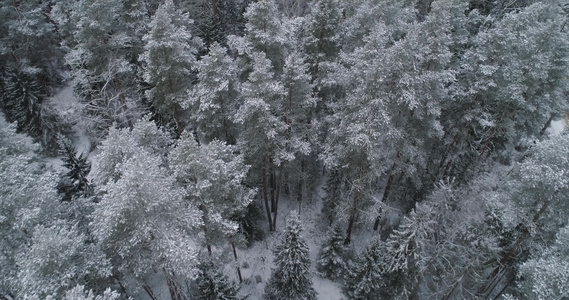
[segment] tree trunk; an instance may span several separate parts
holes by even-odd
[[[301,175],[299,179],[298,186],[298,190],[297,199],[299,203],[299,207],[298,212],[300,215],[301,211],[301,206],[303,198],[303,187],[304,183],[305,165],[305,161],[303,158],[301,161]]]
[[[492,294],[492,292],[496,287],[498,282],[500,281],[504,274],[498,276],[507,269],[518,248],[524,240],[530,236],[530,233],[526,226],[522,231],[522,235],[520,235],[516,241],[502,257],[499,262],[499,264],[491,273],[489,277],[489,282],[485,285],[483,289],[478,292],[479,296],[485,298]],[[548,208],[549,202],[545,202],[541,207],[539,211],[535,214],[532,220],[532,223],[536,223],[539,219],[542,213]]]
[[[208,251],[208,254],[211,258],[212,254],[212,249],[210,244],[208,240],[208,236],[207,223],[207,216],[206,218],[207,212],[203,204],[202,203],[199,207],[202,213],[202,220],[204,224],[203,226],[204,236],[206,243],[206,247]]]
[[[267,171],[267,159],[265,159],[264,162],[262,178],[263,184],[263,195],[269,226],[269,231],[275,231],[274,228],[273,221],[272,223],[271,210],[269,205],[268,192]]]
[[[177,106],[175,106],[173,116],[174,114],[174,120],[176,124],[176,129],[178,137],[178,138],[181,137],[183,130],[182,124],[180,119],[179,110]]]
[[[112,276],[116,281],[119,285],[123,294],[128,297],[128,294],[126,289],[122,283],[120,279],[120,275],[121,274],[117,273]]]
[[[277,187],[276,193],[275,206],[273,221],[273,229],[276,230],[276,223],[278,211],[278,207],[280,195],[280,183]]]
[[[276,176],[273,161],[272,154],[269,161],[270,182],[271,202],[271,212],[275,213],[276,211],[276,202],[275,204],[276,198],[275,192],[276,186]]]
[[[354,196],[351,212],[349,220],[348,227],[346,233],[346,237],[344,241],[344,245],[349,245],[351,241],[351,235],[357,211],[357,207],[359,199],[360,194],[358,190]]]
[[[117,74],[114,75],[114,80],[117,87],[117,89],[119,93],[119,98],[121,102],[123,112],[125,115],[125,117],[130,128],[134,127],[133,126],[133,124],[129,117],[127,113],[128,109],[126,102],[126,99],[122,90],[121,83],[119,79]]]
[[[553,114],[552,114],[546,122],[543,127],[540,131],[540,135],[543,135],[549,126],[550,126],[552,121],[554,117]]]
[[[387,201],[392,184],[393,178],[393,174],[392,174],[395,167],[395,163],[394,162],[390,170],[389,175],[384,191],[381,202],[384,203]],[[378,229],[380,221],[381,215],[381,210],[380,212],[376,218],[373,229],[375,231]]]
[[[218,13],[217,4],[217,0],[211,0],[212,10],[212,15],[214,18],[215,21],[215,15],[216,17]]]
[[[182,300],[183,298],[180,292],[179,288],[176,284],[172,279],[170,274],[167,272],[165,268],[163,268],[163,271],[166,277],[168,289],[172,300]]]
[[[239,282],[242,283],[243,281],[242,276],[239,265],[238,260],[237,254],[236,252],[236,248],[234,243],[232,240],[231,244],[235,261],[236,265],[237,272],[238,274]]]
[[[143,288],[152,300],[158,300],[149,286],[145,283],[143,286]]]

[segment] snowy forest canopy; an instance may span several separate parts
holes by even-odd
[[[54,299],[77,300],[150,299],[561,299],[569,297],[569,133],[553,134],[549,128],[568,111],[569,47],[569,3],[564,0],[164,0],[8,0],[0,4],[0,299]]]

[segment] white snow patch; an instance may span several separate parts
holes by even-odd
[[[564,120],[554,120],[556,121],[552,121],[550,127],[546,130],[550,133],[549,134],[554,136],[556,135],[560,135],[561,133],[565,128],[566,124]]]

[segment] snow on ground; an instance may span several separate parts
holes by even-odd
[[[280,243],[287,218],[293,210],[299,211],[299,205],[298,201],[281,198],[279,202],[279,212],[277,219],[276,232],[271,233],[266,236],[265,240],[255,243],[251,248],[238,250],[239,260],[241,264],[249,267],[240,269],[243,275],[244,283],[241,289],[241,295],[247,295],[247,300],[259,300],[263,299],[265,285],[270,277],[273,264],[273,255],[272,251],[276,244]],[[322,188],[322,184],[319,185],[312,200],[307,200],[303,202],[300,208],[300,215],[302,224],[304,228],[303,236],[310,250],[311,266],[313,285],[318,294],[318,299],[325,300],[336,300],[345,299],[345,297],[341,292],[341,286],[337,283],[331,281],[327,279],[321,278],[316,274],[316,268],[315,263],[321,244],[326,237],[327,228],[327,224],[323,224],[320,214],[322,203],[322,199],[325,194]],[[260,225],[266,225],[268,220],[264,219],[259,222]],[[237,282],[237,276],[235,275],[230,277]],[[235,269],[231,272],[226,274],[235,274]]]
[[[564,130],[566,125],[564,120],[554,120],[556,121],[552,121],[550,127],[546,130],[552,135],[558,135]]]
[[[53,106],[65,123],[73,124],[73,128],[74,136],[68,137],[71,139],[79,153],[89,153],[92,147],[89,138],[82,127],[78,124],[82,124],[81,120],[81,115],[82,105],[75,95],[71,84],[68,84],[58,91],[54,96],[50,98],[48,103]]]

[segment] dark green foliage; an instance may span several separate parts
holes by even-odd
[[[264,239],[264,231],[258,226],[257,221],[263,218],[262,211],[262,207],[254,202],[248,206],[246,210],[245,215],[237,219],[240,225],[239,228],[239,233],[243,235],[246,240],[248,247],[252,246],[255,241],[259,241]]]
[[[301,235],[302,229],[297,212],[292,212],[291,216],[288,218],[283,240],[274,250],[275,259],[274,263],[276,267],[273,271],[270,279],[265,289],[265,299],[270,300],[290,299],[303,300],[312,300],[316,299],[316,293],[312,286],[309,268],[310,264],[309,249]]]
[[[200,265],[198,277],[196,281],[197,287],[197,299],[204,300],[230,300],[241,299],[237,297],[238,289],[233,282],[231,282],[227,276],[223,274],[221,270],[211,262],[207,262]]]
[[[34,76],[14,70],[4,75],[2,86],[2,108],[9,122],[17,122],[19,132],[24,132],[41,144],[43,149],[49,152],[53,152],[57,147],[57,135],[60,129],[58,117],[53,113],[47,110],[43,103],[46,98],[46,93],[38,81],[39,76]]]
[[[322,273],[324,277],[332,279],[338,279],[342,278],[346,271],[348,265],[347,260],[348,256],[346,246],[343,244],[345,237],[343,233],[343,229],[338,222],[332,228],[326,240],[323,244],[317,261],[317,270]]]
[[[87,178],[91,168],[91,164],[87,160],[87,155],[82,154],[78,155],[77,150],[71,145],[70,141],[62,137],[61,136],[59,143],[61,148],[60,151],[63,156],[64,167],[66,167],[69,171],[61,176],[60,181],[57,187],[58,191],[62,196],[62,201],[71,201],[82,196],[88,196],[92,193],[92,188]]]
[[[379,298],[386,286],[384,282],[383,274],[384,270],[384,260],[383,258],[386,254],[386,245],[378,239],[372,242],[359,256],[356,262],[348,269],[349,273],[346,277],[344,289],[344,293],[348,296],[348,299],[359,300],[375,300]]]
[[[305,50],[308,55],[308,60],[310,64],[310,71],[313,77],[319,77],[323,75],[318,73],[320,73],[319,64],[324,61],[331,61],[337,58],[340,47],[337,35],[337,29],[341,20],[341,13],[338,7],[338,1],[334,0],[319,0],[312,3],[311,12],[307,18],[308,22],[307,27],[307,35],[305,43]]]
[[[326,192],[326,196],[323,201],[322,215],[329,225],[332,225],[333,221],[336,216],[336,208],[341,199],[342,185],[342,178],[340,172],[335,170],[330,173],[327,179],[324,189]]]

